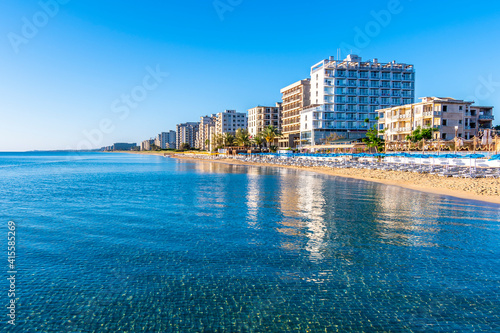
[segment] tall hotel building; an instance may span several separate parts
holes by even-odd
[[[195,147],[195,143],[198,131],[199,131],[199,122],[188,122],[176,125],[176,148],[179,149],[181,148],[183,144],[187,143],[191,147]]]
[[[294,83],[280,90],[282,97],[282,116],[281,123],[283,136],[279,140],[279,148],[296,148],[300,143],[300,112],[306,107],[310,105],[310,100],[311,84],[310,79],[305,79]]]
[[[229,133],[234,135],[237,129],[246,129],[248,126],[248,119],[246,113],[240,113],[233,110],[225,110],[225,112],[217,113],[216,117],[215,132],[217,134]]]
[[[280,131],[282,130],[281,125],[281,114],[282,110],[281,103],[276,103],[276,107],[264,106],[259,106],[248,110],[248,131],[251,136],[256,136],[268,126],[273,126]]]
[[[406,104],[414,103],[415,97],[414,88],[415,74],[413,65],[393,62],[387,63],[379,63],[377,59],[363,62],[359,56],[349,54],[345,60],[335,60],[331,57],[318,63],[311,67],[311,106],[302,110],[300,114],[300,130],[302,143],[306,145],[325,144],[326,138],[335,133],[348,139],[360,138],[365,136],[367,130],[377,124],[378,109],[384,109]],[[369,120],[368,124],[365,119]]]

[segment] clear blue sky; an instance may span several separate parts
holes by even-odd
[[[45,14],[39,1],[6,0],[0,3],[0,138],[0,151],[20,151],[38,149],[62,149],[84,147],[91,140],[98,147],[118,142],[138,142],[175,127],[178,122],[198,121],[199,116],[231,109],[244,111],[257,105],[271,105],[280,100],[280,88],[309,76],[310,66],[331,55],[336,56],[338,48],[350,45],[365,59],[378,58],[381,62],[397,61],[416,65],[416,96],[445,96],[463,99],[474,97],[478,104],[495,106],[496,124],[500,124],[500,3],[496,1],[412,1],[408,0],[394,1],[265,1],[261,0],[151,1],[130,1],[60,0],[58,11],[53,5],[55,0],[46,0],[51,15]],[[158,66],[161,72],[168,72],[168,77],[159,77],[160,84],[147,79],[147,96],[141,96],[144,77]],[[120,99],[133,91],[140,100],[128,113]],[[376,25],[372,11],[379,12],[390,8],[393,13]],[[370,32],[369,40],[356,41],[356,28]],[[89,141],[84,132],[92,133]]]

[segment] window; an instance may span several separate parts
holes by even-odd
[[[442,133],[442,139],[446,139],[447,138],[446,133]]]
[[[443,105],[442,107],[442,111],[445,112],[447,112],[447,105]]]
[[[463,106],[459,106],[459,110],[462,111],[463,110]]]
[[[459,124],[462,124],[462,120],[459,120]]]
[[[447,119],[443,119],[442,121],[442,125],[445,126],[447,126]]]

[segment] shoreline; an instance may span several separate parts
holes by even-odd
[[[285,168],[308,171],[326,175],[362,180],[388,185],[397,186],[417,191],[443,195],[464,199],[487,202],[500,205],[500,179],[488,178],[469,179],[441,177],[436,175],[422,174],[407,172],[360,169],[335,169],[323,167],[307,167],[287,166],[264,163],[245,162],[237,160],[229,159],[211,160],[199,158],[192,156],[183,156],[172,153],[170,157],[180,160],[233,165]],[[137,154],[164,156],[165,152],[157,153],[152,153],[130,152]]]

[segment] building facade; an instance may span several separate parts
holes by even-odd
[[[215,134],[220,134],[229,133],[234,135],[237,129],[241,128],[246,130],[248,126],[248,118],[246,113],[240,113],[233,110],[226,110],[223,112],[217,113],[216,118]]]
[[[141,148],[140,146],[141,151],[150,151],[152,149],[151,146],[154,145],[155,141],[155,139],[148,139],[150,140],[145,140],[141,142]]]
[[[281,124],[281,116],[282,108],[281,103],[276,103],[276,106],[272,107],[268,106],[259,106],[248,110],[248,128],[249,134],[253,137],[262,132],[265,128],[269,126],[273,126],[281,132],[282,131]]]
[[[282,97],[282,115],[281,120],[282,132],[282,136],[279,140],[279,148],[296,148],[300,143],[300,112],[306,107],[310,105],[311,84],[310,79],[305,79],[294,83],[280,90]]]
[[[406,137],[419,127],[423,129],[432,128],[438,129],[433,134],[433,139],[453,140],[456,136],[467,140],[478,135],[479,131],[483,129],[491,129],[494,118],[493,113],[493,107],[472,106],[472,101],[457,100],[452,98],[424,97],[421,102],[378,110],[379,118],[378,122],[379,130],[385,130],[384,136],[388,142],[395,141],[405,141]]]
[[[364,137],[367,130],[377,124],[378,109],[413,103],[415,99],[414,92],[415,73],[413,65],[393,62],[387,63],[379,63],[377,59],[366,61],[355,55],[349,55],[343,60],[335,60],[331,57],[318,63],[311,67],[311,107],[305,108],[300,112],[301,131],[301,142],[306,145],[315,144],[321,144],[330,136],[334,134],[349,139]]]
[[[212,150],[211,143],[213,139],[213,136],[215,132],[216,122],[216,115],[212,114],[214,115],[208,116],[201,116],[200,121],[199,129],[196,141],[196,148],[203,150],[210,151]]]
[[[155,145],[161,148],[162,149],[175,149],[176,147],[176,143],[175,145],[176,139],[176,132],[174,131],[171,131],[167,132],[163,132],[157,135],[155,139]]]
[[[186,143],[191,147],[195,147],[195,143],[197,135],[199,128],[199,122],[188,122],[186,123],[178,124],[176,127],[176,149],[181,149],[182,145]]]

